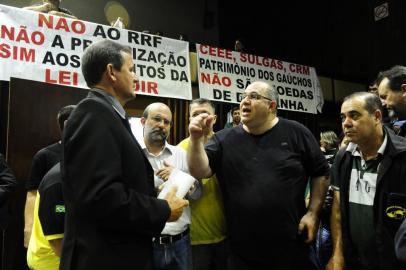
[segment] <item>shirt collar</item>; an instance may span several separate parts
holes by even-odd
[[[174,146],[170,145],[166,140],[165,143],[164,147],[160,153],[157,156],[158,157],[165,153],[170,153],[168,154],[173,155],[173,151],[172,147]],[[144,152],[149,155],[154,156],[156,156],[150,153],[146,146],[144,139],[140,140],[139,139],[139,143]]]
[[[124,119],[126,119],[126,113],[123,107],[122,106],[114,96],[107,92],[96,88],[91,91],[94,91],[100,94],[107,99],[112,106],[115,111]]]
[[[360,152],[358,149],[358,145],[354,143],[350,142],[346,149],[346,151],[351,153],[352,156],[361,156]],[[386,148],[387,142],[387,135],[385,131],[384,135],[384,139],[379,149],[378,150],[378,154],[383,155]]]

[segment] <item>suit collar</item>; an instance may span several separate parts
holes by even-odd
[[[124,109],[115,97],[109,93],[107,93],[107,92],[97,88],[93,88],[91,91],[94,93],[100,94],[103,98],[105,98],[108,102],[113,108],[120,116],[122,119],[126,119],[126,113]]]

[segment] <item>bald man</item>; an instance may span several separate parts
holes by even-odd
[[[172,114],[170,109],[166,104],[160,103],[151,103],[144,111],[141,121],[143,128],[143,139],[139,142],[153,169],[155,174],[154,183],[157,190],[166,181],[175,169],[188,173],[186,153],[183,149],[177,146],[170,145],[166,140],[168,138],[172,124]],[[192,269],[190,238],[189,233],[189,225],[191,221],[191,215],[190,208],[186,207],[183,212],[181,217],[175,222],[167,222],[160,236],[153,238],[153,249],[154,269],[157,270],[175,269],[184,270]],[[195,188],[187,195],[189,199],[196,199],[200,197],[201,193],[201,188],[199,182],[195,180]]]
[[[229,129],[224,129],[212,136],[206,145],[208,131],[215,117],[206,113],[200,114],[192,119],[189,125],[190,141],[188,152],[188,164],[191,174],[196,178],[207,178],[216,173],[222,192],[227,223],[230,254],[228,269],[233,270],[264,269],[312,269],[309,259],[309,243],[313,241],[318,225],[318,218],[324,199],[328,184],[329,166],[320,149],[318,143],[309,130],[298,122],[277,118],[278,92],[266,82],[257,81],[249,85],[242,96],[240,107],[242,125]],[[313,178],[309,208],[306,210],[304,198],[305,188],[309,177]]]

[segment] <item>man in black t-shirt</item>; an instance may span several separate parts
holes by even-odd
[[[34,217],[32,234],[30,240],[27,253],[27,261],[30,268],[35,269],[41,269],[54,270],[59,269],[59,263],[61,254],[62,244],[64,233],[65,205],[63,199],[60,166],[59,162],[46,173],[39,186],[36,199],[33,217]]]
[[[45,175],[54,165],[60,161],[62,149],[60,141],[44,148],[40,150],[35,154],[33,158],[30,176],[29,180],[25,183],[27,194],[24,215],[25,219],[24,236],[24,246],[27,247],[30,239],[33,222],[33,217],[34,205],[38,187],[41,181]],[[65,123],[69,116],[75,107],[74,105],[69,105],[60,109],[57,116],[58,125],[62,134]]]
[[[245,89],[240,106],[242,125],[232,129],[225,129],[215,134],[204,147],[205,132],[214,118],[205,113],[193,118],[189,126],[190,136],[190,146],[188,150],[188,163],[191,174],[197,178],[206,178],[216,173],[222,191],[229,235],[230,255],[228,269],[232,270],[247,269],[314,269],[309,260],[309,243],[313,241],[318,225],[318,218],[328,184],[329,167],[314,137],[308,129],[296,122],[278,118],[277,114],[278,92],[266,82],[254,82]],[[308,177],[313,178],[309,207],[307,211],[305,207],[304,194]]]

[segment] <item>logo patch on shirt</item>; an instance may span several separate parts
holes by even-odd
[[[406,209],[400,206],[396,206],[390,206],[386,209],[386,213],[389,218],[391,218],[399,220],[405,219],[406,215]]]
[[[55,208],[55,213],[65,213],[65,206],[63,205],[56,205]]]

